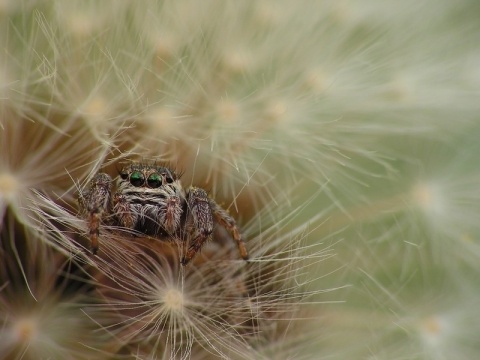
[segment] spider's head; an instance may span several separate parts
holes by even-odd
[[[120,177],[119,184],[129,184],[127,186],[153,188],[159,188],[160,186],[170,184],[177,180],[177,176],[174,170],[164,166],[151,165],[138,163],[132,163],[122,168],[119,174]]]

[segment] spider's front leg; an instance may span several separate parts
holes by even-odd
[[[187,212],[186,228],[187,236],[190,240],[189,246],[181,261],[182,265],[186,265],[199,251],[204,244],[211,236],[213,229],[213,223],[212,212],[210,208],[208,195],[205,190],[193,187],[189,189],[186,198],[188,207]]]
[[[78,200],[81,211],[87,218],[92,253],[96,254],[100,243],[98,242],[100,225],[105,215],[110,213],[111,207],[111,196],[112,180],[110,176],[104,173],[99,173],[93,178],[87,191],[79,193]]]
[[[216,221],[231,233],[234,241],[236,242],[239,253],[243,260],[248,260],[249,257],[244,240],[242,239],[241,234],[239,230],[233,217],[228,214],[228,212],[219,205],[212,199],[209,199],[208,198],[211,210]]]

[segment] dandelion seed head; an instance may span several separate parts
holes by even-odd
[[[86,37],[90,35],[95,31],[98,26],[97,22],[96,22],[94,17],[89,14],[80,14],[70,14],[70,16],[66,16],[65,23],[68,24],[70,31],[74,34],[79,37]]]
[[[29,343],[34,342],[38,339],[39,333],[39,324],[37,318],[27,317],[18,319],[12,327],[17,339],[21,343]]]
[[[8,201],[12,201],[17,195],[21,186],[18,178],[10,173],[4,172],[0,172],[0,199],[3,198]]]
[[[178,43],[179,39],[172,33],[166,32],[159,32],[154,35],[150,35],[149,37],[152,45],[158,58],[162,60],[167,60],[172,58],[176,52],[178,47]]]
[[[265,111],[265,116],[267,120],[277,123],[280,123],[289,121],[289,109],[287,101],[277,100],[271,102],[266,106]]]
[[[245,73],[251,70],[252,66],[255,62],[251,53],[245,49],[237,49],[239,48],[226,51],[223,57],[223,64],[226,70],[232,73],[236,74],[240,74]]]
[[[415,160],[415,166],[402,173],[407,176],[401,180],[404,181],[405,191],[399,196],[392,197],[389,201],[396,225],[385,227],[385,209],[379,206],[381,210],[374,217],[380,215],[375,222],[375,235],[369,234],[370,239],[377,238],[378,242],[390,246],[384,250],[388,252],[393,251],[398,252],[401,247],[404,254],[402,266],[417,266],[417,261],[428,253],[429,262],[438,262],[454,271],[458,271],[461,266],[475,264],[480,253],[478,226],[478,219],[480,215],[480,193],[478,189],[479,175],[478,168],[474,167],[477,144],[468,144],[470,140],[462,139],[466,150],[458,150],[462,147],[455,142],[450,144],[435,141],[425,142],[420,146],[412,146],[412,152],[418,154],[428,147],[426,158]],[[422,247],[415,250],[411,245]],[[477,135],[471,135],[475,142]],[[398,242],[398,238],[406,240]],[[422,258],[422,263],[427,258]],[[418,166],[420,161],[420,171]]]
[[[171,312],[178,313],[182,313],[184,309],[184,304],[186,303],[184,293],[176,288],[172,287],[168,287],[162,291],[161,296],[161,300],[167,310]]]
[[[125,115],[128,110],[124,111],[118,108],[118,99],[111,97],[98,89],[93,89],[90,94],[83,98],[73,99],[69,106],[76,106],[73,110],[77,117],[81,119],[94,137],[102,144],[112,143],[116,136],[115,134],[121,133],[127,126],[125,123]]]
[[[29,231],[8,211],[3,226],[0,230],[0,256],[5,260],[0,263],[0,343],[0,353],[7,358],[65,358],[72,357],[80,359],[97,358],[94,352],[83,344],[88,343],[95,348],[93,334],[94,323],[89,321],[81,310],[82,305],[92,300],[90,286],[85,286],[83,274],[70,258],[46,244],[45,233]],[[79,272],[69,278],[68,271]]]
[[[25,351],[29,356],[46,357],[57,357],[62,358],[66,355],[76,353],[81,358],[87,358],[93,354],[85,348],[78,341],[86,340],[91,336],[87,333],[94,329],[80,310],[80,306],[55,301],[56,294],[54,289],[50,289],[51,293],[37,303],[27,305],[7,304],[11,307],[8,314],[1,314],[7,318],[2,323],[0,349],[6,353],[14,353]],[[26,295],[16,294],[17,300],[22,303]]]
[[[100,96],[95,96],[84,104],[82,113],[83,113],[87,120],[87,121],[97,123],[95,122],[100,122],[108,120],[110,118],[107,116],[108,108],[108,101],[104,97]]]
[[[437,315],[432,315],[420,321],[419,328],[420,332],[425,342],[431,346],[436,346],[442,342],[442,338],[446,331],[447,325],[443,319]]]
[[[101,27],[105,25],[107,18],[106,8],[91,6],[91,4],[78,2],[67,3],[59,1],[56,1],[55,7],[58,23],[69,33],[78,39],[86,39],[94,35]]]
[[[444,190],[437,184],[433,182],[423,182],[415,185],[412,191],[412,199],[427,215],[434,216],[438,216],[444,214],[444,211],[448,205],[445,198],[442,194]]]
[[[167,139],[181,134],[182,128],[178,118],[173,110],[165,106],[158,105],[149,109],[142,119],[142,122],[148,126],[148,132],[152,131],[151,132],[153,136],[157,136],[161,139]]]
[[[420,317],[415,329],[419,337],[420,342],[428,358],[435,359],[470,359],[476,357],[472,355],[478,352],[478,342],[477,338],[478,324],[478,316],[470,312],[475,308],[475,300],[467,297],[458,299],[464,308],[457,308],[458,303],[444,307],[437,312],[432,313],[424,317]],[[416,326],[412,323],[412,329]]]
[[[100,146],[96,146],[90,142],[91,136],[82,137],[81,135],[74,137],[68,136],[68,126],[63,127],[65,133],[61,133],[47,124],[14,118],[13,121],[5,122],[4,129],[0,128],[0,215],[9,207],[21,222],[26,225],[33,225],[34,220],[39,213],[32,205],[35,190],[51,194],[55,191],[58,195],[64,194],[74,187],[71,178],[73,174],[86,173],[85,160],[93,155],[98,156]],[[84,132],[84,136],[89,134]]]
[[[304,78],[305,86],[309,89],[314,91],[318,95],[324,94],[332,84],[332,79],[325,70],[318,66],[307,70],[304,74]]]
[[[417,273],[418,265],[413,269],[407,269],[393,265],[394,260],[388,256],[383,259],[378,259],[378,268],[371,273],[364,273],[367,278],[362,276],[361,283],[367,286],[372,305],[371,311],[359,316],[364,319],[352,320],[363,322],[362,328],[374,330],[376,336],[363,336],[358,333],[360,348],[363,354],[375,355],[371,358],[382,359],[418,358],[421,353],[421,359],[443,360],[456,359],[469,360],[477,357],[480,346],[478,342],[479,316],[476,310],[478,306],[478,286],[471,287],[478,281],[474,272],[460,279],[456,275],[452,276],[443,266],[426,266],[422,263],[422,274]],[[358,354],[350,354],[341,358],[361,358],[366,357]],[[348,315],[356,312],[346,310]],[[358,337],[350,334],[349,339]],[[355,351],[355,346],[351,346],[350,350]],[[355,303],[354,297],[349,301]],[[376,319],[369,323],[368,319]],[[401,258],[398,263],[404,262]],[[384,266],[388,262],[388,267]]]
[[[0,171],[0,218],[2,218],[3,213],[7,206],[11,206],[18,216],[22,218],[26,221],[25,210],[21,208],[21,204],[25,201],[25,197],[29,192],[28,187],[23,184],[25,178],[20,175],[9,172],[5,171]]]
[[[231,99],[226,99],[220,101],[214,106],[217,117],[222,121],[226,123],[234,123],[240,120],[241,116],[241,107],[239,103]]]

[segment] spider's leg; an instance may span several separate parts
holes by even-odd
[[[99,173],[94,177],[90,183],[90,186],[88,190],[84,192],[80,192],[78,200],[81,209],[84,214],[86,214],[88,224],[90,241],[91,243],[91,250],[94,255],[97,251],[99,246],[99,240],[98,242],[100,225],[105,214],[109,214],[111,206],[111,196],[112,180],[110,176],[104,173]]]
[[[186,252],[181,261],[182,265],[186,265],[199,251],[204,244],[211,236],[213,229],[213,223],[212,212],[210,208],[208,195],[205,190],[193,187],[188,190],[186,199],[188,208],[187,213],[186,227],[190,241]]]
[[[228,212],[219,205],[212,199],[209,199],[209,203],[213,214],[217,222],[230,232],[237,245],[240,256],[245,260],[249,258],[245,243],[241,235],[239,230],[233,217],[228,214]]]

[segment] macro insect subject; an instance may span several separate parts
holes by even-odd
[[[79,193],[78,200],[81,212],[87,220],[92,253],[97,253],[99,246],[100,227],[102,223],[131,229],[143,234],[162,240],[171,241],[180,240],[186,249],[181,260],[182,265],[188,264],[211,237],[216,224],[222,226],[231,233],[232,239],[236,242],[240,256],[244,259],[248,259],[247,249],[234,219],[223,208],[210,198],[204,189],[192,186],[185,190],[182,185],[175,171],[168,167],[134,162],[122,168],[119,174],[116,190],[112,192],[114,187],[112,178],[107,173],[98,173],[92,180],[87,190]]]

